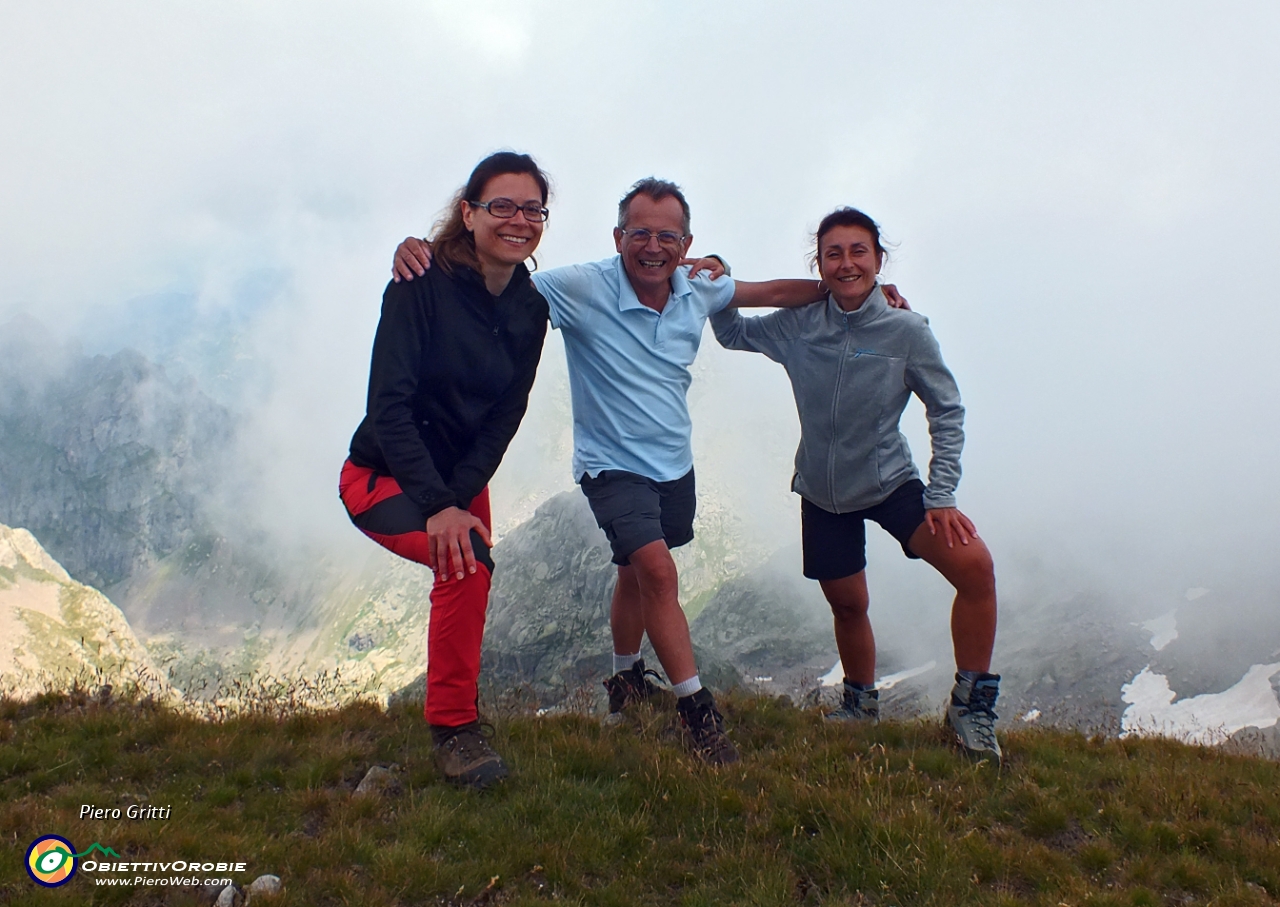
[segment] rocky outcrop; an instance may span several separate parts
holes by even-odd
[[[1272,725],[1265,728],[1247,727],[1235,732],[1221,745],[1225,751],[1251,756],[1260,756],[1274,760],[1280,760],[1280,726]]]
[[[147,694],[167,696],[171,693],[120,610],[98,591],[75,581],[39,544],[30,532],[0,525],[0,688],[7,694],[23,698],[47,690],[62,690],[74,686],[125,689],[134,687]]]
[[[1041,722],[1107,732],[1118,732],[1124,707],[1118,691],[1151,661],[1152,653],[1145,635],[1118,604],[1091,594],[1076,594],[1056,600],[1048,598],[1012,602],[1002,608],[993,670],[1002,674],[1000,713],[1010,719],[1033,714]]]
[[[30,529],[77,580],[105,589],[180,548],[205,522],[200,501],[220,475],[217,458],[226,450],[233,431],[232,417],[189,382],[176,382],[138,353],[126,350],[111,356],[86,357],[47,338],[36,323],[29,321],[9,323],[0,334],[0,522]]]
[[[608,672],[612,647],[608,613],[616,575],[605,536],[596,525],[584,496],[576,490],[556,495],[538,508],[530,520],[512,532],[495,547],[493,555],[496,565],[484,645],[484,671],[496,682],[527,683],[541,690],[571,690],[589,677]]]
[[[776,562],[770,562],[747,575],[733,578],[723,583],[693,623],[691,631],[695,643],[733,664],[743,675],[777,677],[798,672],[824,673],[836,657],[830,610],[812,585],[797,575],[785,574]]]

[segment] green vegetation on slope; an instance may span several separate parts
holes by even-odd
[[[1050,730],[1020,730],[1005,737],[1009,763],[1002,769],[968,762],[950,748],[937,722],[837,728],[780,700],[728,697],[725,710],[745,760],[729,770],[708,770],[682,752],[668,712],[643,712],[635,727],[603,729],[590,717],[513,714],[498,719],[495,744],[512,765],[513,778],[494,791],[478,794],[441,785],[431,762],[428,731],[416,707],[357,706],[319,714],[249,715],[209,723],[148,704],[102,703],[85,696],[47,696],[28,703],[0,702],[0,830],[7,855],[0,870],[0,904],[184,904],[177,892],[96,888],[85,872],[60,889],[38,890],[20,866],[27,845],[40,834],[61,833],[83,849],[96,840],[135,861],[234,857],[250,864],[238,884],[270,871],[285,880],[281,904],[651,904],[1007,905],[1270,905],[1280,896],[1280,764],[1153,740],[1101,740]],[[80,804],[122,807],[141,799],[173,808],[170,821],[79,821]],[[380,798],[352,797],[353,789],[370,765],[402,765],[398,789]]]

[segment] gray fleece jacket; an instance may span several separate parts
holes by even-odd
[[[883,501],[901,484],[919,476],[898,421],[913,391],[925,405],[932,445],[925,508],[956,507],[954,493],[960,477],[964,411],[955,380],[941,358],[939,347],[923,315],[889,307],[879,286],[857,311],[845,313],[831,300],[748,318],[729,308],[710,318],[717,339],[725,348],[760,352],[784,366],[790,378],[801,424],[801,438],[795,461],[792,490],[827,512],[844,513],[865,509]]]

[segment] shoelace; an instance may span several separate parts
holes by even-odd
[[[962,714],[972,715],[974,719],[973,726],[983,745],[994,746],[996,738],[994,728],[994,724],[997,718],[994,708],[998,693],[998,688],[985,685],[977,685],[972,689],[967,706],[962,710]]]
[[[998,687],[981,683],[974,686],[970,694],[968,707],[972,711],[980,711],[990,714],[993,720],[997,717],[994,711],[994,707],[998,696]]]
[[[971,724],[975,734],[981,743],[986,747],[994,749],[996,740],[994,728],[994,713],[986,711],[970,711],[969,713],[974,719]]]

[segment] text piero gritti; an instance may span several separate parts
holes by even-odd
[[[92,804],[81,804],[78,819],[103,820],[118,820],[122,818],[133,820],[167,820],[171,818],[172,807],[168,804],[164,806],[133,804],[124,809],[117,807],[99,807]]]

